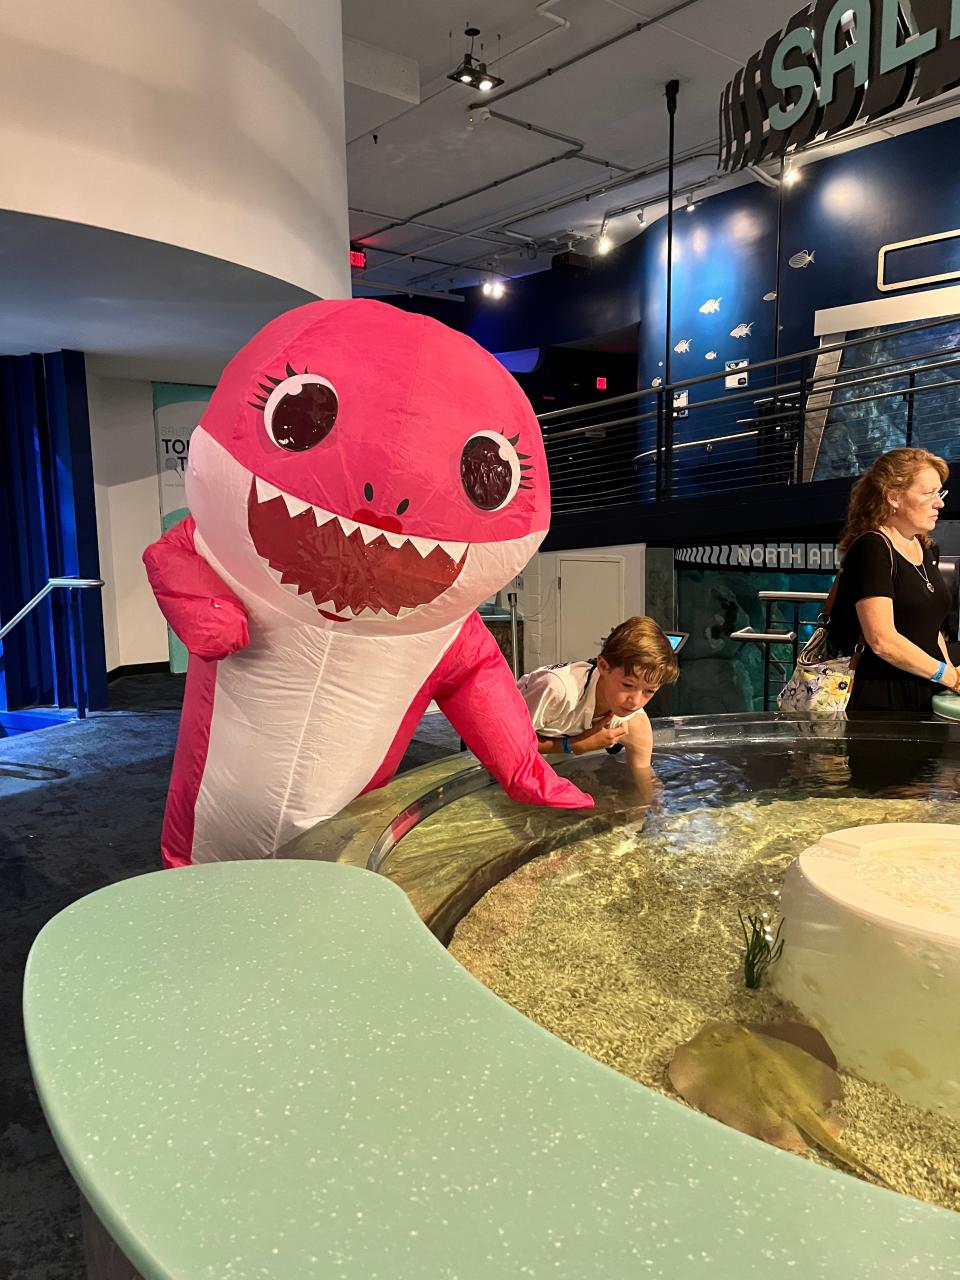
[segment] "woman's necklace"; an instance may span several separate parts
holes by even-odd
[[[920,565],[912,565],[921,576],[929,593],[933,593],[935,589],[933,584],[930,580],[925,567],[925,561],[922,559]]]
[[[931,593],[935,591],[934,585],[931,581],[926,570],[922,544],[920,545],[921,555],[921,560],[919,564],[916,564],[905,555],[903,557],[915,570],[921,577],[925,584],[927,591]],[[884,530],[891,538],[895,531],[891,530],[884,526]]]

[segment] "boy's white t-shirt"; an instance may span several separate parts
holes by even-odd
[[[591,728],[596,716],[596,689],[599,673],[595,663],[586,660],[538,668],[518,679],[518,687],[528,707],[535,731],[547,737],[559,737],[578,734]],[[624,723],[637,714],[645,714],[642,708],[628,716],[611,718],[611,726]]]

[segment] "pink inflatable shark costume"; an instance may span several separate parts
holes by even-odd
[[[294,837],[392,777],[424,710],[433,698],[470,748],[515,801],[564,807],[590,807],[594,801],[546,765],[510,670],[475,609],[526,565],[549,525],[549,486],[538,422],[514,379],[475,342],[435,321],[362,300],[312,303],[271,321],[229,364],[191,441],[185,487],[192,515],[147,549],[143,558],[161,610],[190,653],[185,699],[163,829],[164,865],[271,856]]]

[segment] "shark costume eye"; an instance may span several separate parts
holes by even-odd
[[[484,511],[497,511],[506,506],[514,497],[521,486],[521,481],[530,468],[520,460],[529,456],[518,454],[515,446],[519,437],[509,440],[501,434],[485,430],[470,437],[464,446],[461,454],[460,471],[464,491],[473,505]]]
[[[338,410],[338,399],[335,389],[324,377],[306,372],[297,374],[288,363],[286,370],[287,376],[282,380],[267,376],[259,385],[262,396],[248,403],[262,409],[267,432],[274,444],[287,451],[303,452],[314,447],[326,438],[336,422]]]

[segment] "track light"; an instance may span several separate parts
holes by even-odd
[[[694,201],[692,193],[688,193],[686,197],[686,212],[691,215],[697,207],[696,203]]]
[[[601,255],[605,255],[609,253],[613,246],[612,240],[605,234],[600,236],[597,245],[597,252]]]
[[[785,186],[792,186],[799,182],[801,178],[801,171],[797,166],[791,165],[784,173],[783,181]]]
[[[646,226],[645,210],[641,208],[636,216],[639,224],[642,229]]]
[[[495,281],[491,288],[491,296],[495,299],[500,300],[503,296],[505,291],[503,283],[500,281]]]
[[[493,286],[492,282],[489,280],[484,280],[482,287],[482,293],[486,296],[490,296],[492,292]]]
[[[459,65],[447,75],[447,78],[486,93],[504,84],[503,79],[492,74],[484,62],[476,59],[474,52],[474,43],[480,32],[478,28],[467,25],[464,34],[470,43]]]

